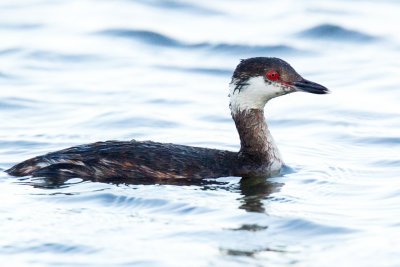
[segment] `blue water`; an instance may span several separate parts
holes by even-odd
[[[239,141],[228,107],[228,85],[232,71],[241,58],[256,56],[276,56],[285,59],[306,78],[327,86],[333,93],[324,96],[298,93],[272,100],[266,107],[266,119],[288,167],[280,177],[247,181],[234,177],[226,177],[202,182],[190,181],[171,181],[164,184],[142,181],[131,184],[109,184],[71,179],[65,183],[28,177],[19,179],[0,172],[0,262],[13,266],[285,266],[400,266],[400,89],[400,37],[398,33],[400,5],[397,1],[294,1],[218,1],[60,0],[0,1],[0,171],[33,156],[75,145],[102,140],[151,140],[234,150],[239,149]]]

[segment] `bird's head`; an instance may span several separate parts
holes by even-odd
[[[302,77],[286,62],[278,58],[266,57],[256,57],[242,60],[233,73],[232,80],[230,84],[230,104],[232,112],[242,111],[252,109],[263,109],[267,101],[275,97],[298,91],[302,91],[317,94],[325,94],[329,92],[327,88],[319,84],[307,80]]]

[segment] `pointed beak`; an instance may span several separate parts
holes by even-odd
[[[303,79],[303,80],[295,82],[293,82],[290,84],[294,89],[298,91],[302,91],[311,93],[316,94],[325,94],[329,93],[329,90],[325,87],[317,83]]]

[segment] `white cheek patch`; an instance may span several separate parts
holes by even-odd
[[[287,88],[280,84],[275,82],[271,82],[265,81],[262,76],[259,76],[251,78],[245,83],[239,91],[237,88],[237,84],[234,80],[230,85],[230,103],[232,112],[242,111],[248,109],[263,109],[267,101],[277,96],[282,95],[287,93]]]

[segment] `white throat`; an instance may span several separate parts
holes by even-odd
[[[244,85],[241,85],[240,91],[237,87],[238,80],[233,80],[230,86],[230,103],[231,111],[235,113],[246,110],[255,109],[263,109],[266,103],[271,99],[277,96],[284,94],[285,89],[282,85],[272,82],[265,81],[265,79],[261,76],[256,76],[258,77],[253,77],[247,80]]]

